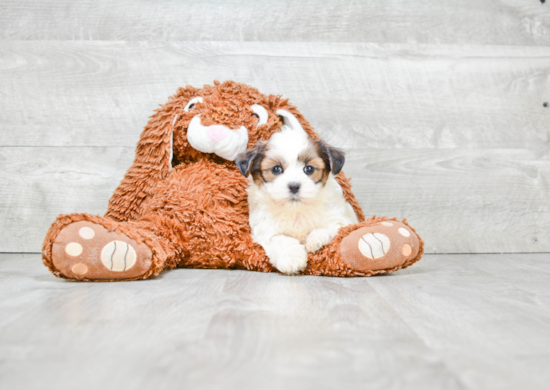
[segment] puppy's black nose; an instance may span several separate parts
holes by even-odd
[[[300,183],[289,183],[288,186],[290,190],[291,193],[295,194],[299,191],[300,187]]]

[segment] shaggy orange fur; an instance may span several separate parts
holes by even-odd
[[[105,217],[82,214],[60,215],[48,232],[43,245],[43,259],[45,264],[56,276],[79,280],[100,280],[86,275],[78,277],[57,267],[51,251],[60,232],[74,222],[88,221],[124,235],[139,243],[144,243],[152,252],[152,265],[145,274],[129,278],[108,273],[101,280],[144,279],[176,266],[194,268],[235,268],[266,272],[275,271],[261,246],[253,241],[248,221],[247,179],[242,176],[233,161],[225,160],[213,154],[202,153],[194,149],[187,140],[187,128],[194,116],[200,114],[203,125],[224,125],[233,129],[244,126],[248,129],[249,138],[248,147],[269,139],[274,132],[278,131],[282,123],[275,111],[283,109],[292,113],[311,137],[318,139],[310,124],[292,104],[279,96],[261,94],[256,88],[229,81],[198,89],[190,86],[180,89],[150,119],[142,134],[136,149],[135,160],[110,200]],[[345,198],[355,211],[359,223],[341,228],[336,238],[314,254],[310,253],[305,274],[332,276],[367,276],[407,267],[420,259],[423,252],[423,242],[419,239],[419,246],[410,257],[403,260],[402,264],[382,269],[359,271],[341,256],[340,247],[342,240],[354,230],[367,226],[374,227],[382,222],[396,220],[374,217],[366,220],[359,204],[353,194],[349,180],[341,172],[336,178],[344,193]],[[267,124],[257,126],[251,107],[254,103],[265,107],[269,115]],[[183,108],[191,98],[201,96],[205,101],[196,104],[193,111],[185,112]],[[403,221],[413,234],[414,230]]]

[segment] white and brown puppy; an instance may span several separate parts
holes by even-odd
[[[294,274],[304,270],[307,265],[307,252],[315,252],[334,238],[340,227],[358,222],[351,206],[344,199],[342,190],[334,177],[342,168],[345,160],[344,153],[319,140],[311,139],[300,126],[282,126],[280,132],[275,133],[268,142],[259,144],[236,157],[236,163],[242,174],[249,179],[248,197],[250,214],[250,224],[254,241],[263,246],[272,264],[282,273]]]

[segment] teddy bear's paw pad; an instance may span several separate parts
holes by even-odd
[[[125,235],[108,230],[101,225],[86,221],[79,221],[66,226],[55,239],[52,250],[52,260],[54,265],[62,274],[71,279],[102,280],[128,279],[138,277],[144,274],[150,269],[152,262],[152,251],[144,244],[140,244]]]
[[[124,241],[114,240],[104,246],[101,252],[101,260],[104,266],[108,269],[115,272],[122,272],[130,269],[135,265],[137,256],[133,247]]]
[[[387,221],[383,221],[371,226],[359,228],[351,233],[341,241],[340,248],[341,257],[355,270],[364,272],[369,271],[388,270],[400,266],[417,255],[419,250],[419,240],[417,235],[406,225],[398,221],[391,220]]]

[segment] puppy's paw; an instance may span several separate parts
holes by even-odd
[[[323,246],[331,242],[336,235],[338,231],[337,229],[329,228],[323,228],[319,229],[315,229],[310,233],[306,239],[305,249],[309,252],[314,253],[318,250]]]
[[[289,274],[296,274],[304,270],[307,266],[308,255],[304,246],[296,239],[281,235],[273,238],[267,253],[271,263],[282,273]]]
[[[282,273],[288,274],[290,275],[299,273],[305,270],[307,266],[307,253],[303,245],[300,245],[299,248],[296,248],[297,252],[288,252],[285,256],[281,256],[277,261],[275,267]]]

